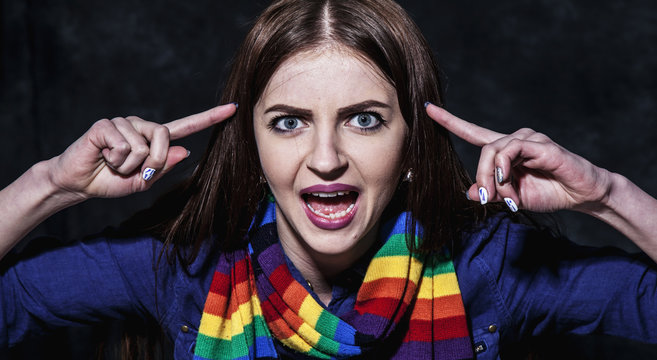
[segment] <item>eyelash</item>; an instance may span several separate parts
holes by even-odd
[[[378,123],[374,126],[367,128],[357,127],[355,128],[364,133],[370,133],[378,131],[382,126],[386,126],[387,121],[383,118],[381,114],[375,111],[362,111],[364,112],[360,112],[350,115],[348,118],[347,123],[351,122],[352,119],[356,116],[364,114],[372,115],[373,116],[377,119]]]
[[[346,124],[350,123],[354,117],[363,114],[371,115],[376,118],[378,122],[375,126],[367,128],[358,127],[356,126],[355,128],[364,133],[369,133],[378,131],[383,126],[387,126],[387,120],[384,119],[381,114],[375,111],[362,111],[349,115],[345,123]],[[267,126],[269,130],[282,134],[288,134],[294,132],[296,130],[283,130],[277,127],[278,123],[282,120],[286,118],[294,118],[302,122],[304,121],[302,117],[297,116],[290,114],[283,114],[276,116],[270,120]]]
[[[286,118],[294,118],[303,123],[303,119],[301,117],[289,114],[285,114],[283,115],[279,115],[270,120],[267,126],[269,130],[280,134],[289,134],[295,131],[297,130],[283,130],[278,128],[277,126],[280,121]]]

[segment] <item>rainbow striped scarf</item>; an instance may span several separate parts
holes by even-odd
[[[406,244],[405,225],[407,215],[403,214],[380,230],[388,239],[371,260],[353,310],[341,318],[332,314],[314,299],[302,285],[293,278],[287,266],[275,225],[275,205],[270,200],[255,221],[249,235],[249,249],[222,254],[217,266],[201,319],[195,350],[195,359],[257,359],[277,358],[273,337],[286,346],[308,356],[327,359],[371,356],[398,326],[407,326],[403,340],[384,357],[404,359],[455,359],[472,358],[473,354],[459,288],[451,259],[445,256],[423,256],[410,253]]]

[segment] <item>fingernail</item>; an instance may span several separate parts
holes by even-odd
[[[240,106],[239,105],[237,102],[234,102],[230,103],[234,105],[236,109]]]
[[[518,208],[516,204],[513,199],[506,197],[505,196],[504,200],[507,205],[511,211],[515,213],[516,212],[518,211]]]
[[[472,200],[469,194],[469,191],[465,191],[465,195],[466,199],[471,201]]]
[[[189,150],[187,150],[187,153],[185,158],[187,158],[191,155],[191,151]]]
[[[485,205],[488,201],[488,194],[487,190],[483,187],[480,187],[479,190],[480,203],[483,205]]]
[[[497,179],[498,184],[502,184],[502,183],[504,180],[504,176],[503,171],[501,167],[496,167],[495,171],[496,175],[496,181]]]
[[[142,174],[142,177],[144,181],[147,181],[151,179],[154,175],[156,171],[155,169],[147,167],[148,168],[145,168]]]
[[[424,106],[425,108],[429,106],[427,105],[430,105],[432,103],[428,101],[424,103]]]

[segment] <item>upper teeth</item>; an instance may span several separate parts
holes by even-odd
[[[349,191],[338,191],[336,192],[331,192],[325,193],[327,192],[317,193],[311,193],[313,196],[325,198],[328,197],[332,197],[341,196],[349,194]]]

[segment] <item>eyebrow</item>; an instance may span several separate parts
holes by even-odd
[[[388,109],[392,106],[375,100],[367,100],[362,102],[354,104],[338,109],[338,117],[342,118],[355,113],[362,112],[370,108],[376,107]],[[266,109],[264,113],[275,112],[280,112],[293,114],[308,118],[312,118],[312,111],[310,110],[282,104],[276,104]]]

